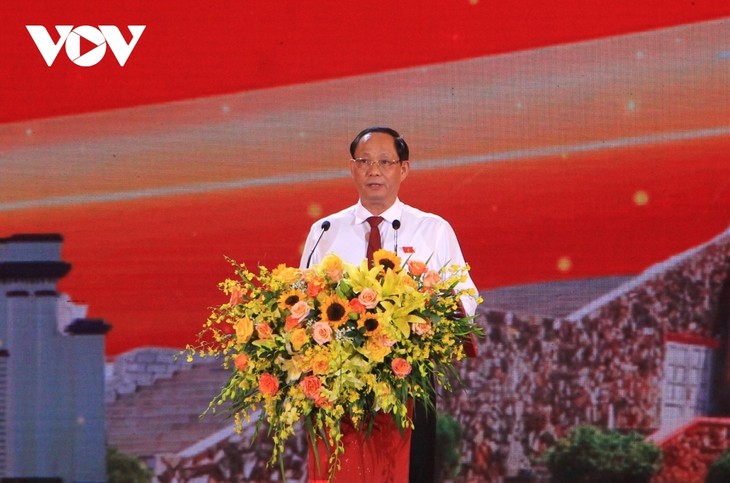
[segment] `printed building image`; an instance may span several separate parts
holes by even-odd
[[[71,265],[61,260],[62,237],[58,235],[16,235],[0,240],[0,478],[23,481],[101,482],[106,480],[106,454],[104,388],[104,340],[110,326],[102,320],[86,318],[86,307],[72,302],[68,296],[57,291],[57,282],[70,271]]]

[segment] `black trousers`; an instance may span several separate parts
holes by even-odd
[[[409,477],[409,483],[435,483],[435,477],[436,426],[437,416],[435,411],[427,411],[425,404],[417,403],[414,408],[414,422],[415,428],[412,433],[411,438]],[[435,395],[432,395],[432,401],[435,407]]]

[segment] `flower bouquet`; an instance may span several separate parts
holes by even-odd
[[[395,253],[380,249],[375,253],[373,268],[369,268],[366,260],[359,266],[344,263],[337,255],[328,255],[320,264],[305,270],[281,265],[272,270],[260,266],[257,274],[231,260],[238,277],[218,284],[231,300],[213,310],[199,336],[200,344],[186,347],[189,361],[194,355],[220,357],[231,372],[228,382],[210,403],[209,410],[229,402],[239,429],[259,407],[263,410],[257,424],[267,421],[274,445],[271,461],[282,465],[284,444],[302,418],[313,443],[321,436],[330,449],[330,478],[337,467],[339,456],[344,452],[339,423],[347,417],[355,427],[367,431],[376,413],[391,414],[398,429],[413,428],[407,409],[409,399],[430,403],[434,380],[450,391],[449,376],[455,374],[453,363],[464,357],[463,339],[482,334],[471,317],[459,316],[459,300],[465,296],[479,298],[472,289],[460,290],[457,286],[466,279],[468,266],[449,266],[437,271],[428,269],[426,263],[410,259],[403,263]]]

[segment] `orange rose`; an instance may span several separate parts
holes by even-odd
[[[240,353],[234,357],[234,364],[237,370],[239,371],[243,371],[246,369],[248,361],[248,356],[244,353]]]
[[[317,276],[313,269],[308,269],[303,271],[303,277],[307,284],[307,288],[306,292],[309,297],[314,298],[322,291],[325,285],[325,282]]]
[[[413,332],[418,335],[421,336],[430,332],[432,326],[430,321],[422,320],[421,322],[413,323],[411,327]]]
[[[234,307],[240,303],[243,297],[243,291],[240,287],[236,286],[231,290],[231,294],[229,304],[230,307]]]
[[[292,346],[295,351],[299,351],[302,347],[305,344],[309,341],[309,337],[308,337],[305,329],[301,328],[296,328],[298,329],[293,330],[291,334],[291,339],[290,339]]]
[[[313,334],[313,338],[317,344],[322,345],[330,341],[332,334],[332,327],[326,322],[319,321],[315,323],[312,327]]]
[[[237,343],[246,343],[250,338],[253,332],[253,321],[246,317],[245,318],[241,318],[236,321],[235,326],[236,335]]]
[[[428,269],[426,264],[420,261],[414,260],[408,260],[408,270],[413,276],[418,277],[425,273]]]
[[[267,324],[257,324],[255,327],[257,334],[259,339],[263,339],[262,340],[271,338],[273,331],[271,327]]]
[[[322,291],[323,287],[316,282],[311,282],[307,284],[307,295],[312,298],[316,298],[318,294]]]
[[[412,368],[411,364],[406,360],[402,358],[395,358],[391,363],[391,367],[393,371],[397,377],[402,378],[406,377],[411,372]]]
[[[291,308],[291,316],[299,321],[305,318],[310,312],[310,308],[306,301],[301,300],[293,305]]]
[[[325,374],[329,372],[329,367],[330,361],[328,353],[322,352],[324,353],[319,353],[314,356],[311,361],[312,370],[314,374]]]
[[[348,301],[349,304],[351,309],[355,312],[359,314],[361,314],[365,313],[366,309],[362,304],[357,298],[354,298]]]
[[[379,299],[377,292],[370,288],[364,288],[358,296],[359,301],[364,307],[368,309],[372,309],[376,307],[378,303]]]
[[[320,379],[315,376],[307,376],[300,382],[300,386],[304,393],[307,398],[315,400],[319,398],[322,385]]]
[[[279,388],[279,382],[276,377],[269,373],[263,373],[259,378],[259,391],[265,396],[271,397],[275,395]]]
[[[295,328],[300,324],[299,320],[291,316],[288,316],[285,321],[285,326],[284,328],[286,332],[290,331]]]
[[[423,283],[424,287],[428,287],[429,288],[434,286],[441,281],[441,276],[437,271],[433,270],[428,270],[423,278]]]
[[[319,408],[332,409],[333,405],[331,401],[325,398],[320,396],[315,401],[315,406]]]

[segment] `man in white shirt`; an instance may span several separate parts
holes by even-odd
[[[350,145],[350,170],[359,198],[358,204],[319,220],[312,225],[305,244],[300,265],[304,268],[320,262],[328,253],[334,253],[348,263],[359,265],[366,256],[371,225],[367,219],[379,215],[383,219],[378,226],[382,248],[397,252],[403,261],[408,258],[426,262],[431,269],[438,270],[447,265],[465,263],[455,234],[449,223],[437,215],[424,212],[403,203],[397,198],[400,185],[410,172],[409,150],[405,141],[395,130],[384,127],[372,127],[359,132]],[[412,435],[410,473],[410,482],[434,482],[435,418],[433,414],[424,420],[423,408],[417,406],[414,416],[415,430]],[[462,301],[466,315],[473,315],[476,308],[476,300],[464,297]],[[469,278],[462,288],[476,288]]]

